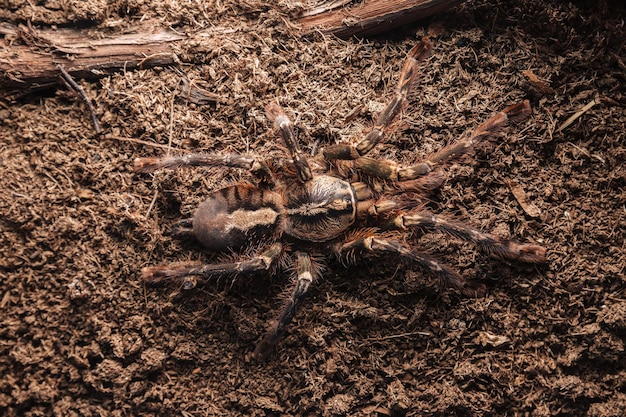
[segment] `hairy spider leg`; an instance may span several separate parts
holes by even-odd
[[[383,111],[377,118],[373,128],[355,147],[349,144],[339,144],[326,147],[323,154],[326,159],[353,160],[360,158],[372,150],[377,144],[381,142],[393,125],[394,120],[399,116],[406,105],[408,97],[414,85],[419,73],[419,63],[428,57],[432,49],[432,44],[427,38],[423,38],[421,42],[411,49],[408,55],[399,77],[399,81],[394,96]]]
[[[318,279],[319,271],[319,267],[315,266],[309,254],[304,252],[295,252],[295,259],[294,267],[295,275],[295,284],[286,305],[281,314],[256,347],[253,355],[256,360],[263,360],[271,350],[282,338],[288,325],[292,320],[312,284]]]
[[[173,226],[171,234],[180,238],[195,238],[195,234],[193,232],[193,218],[184,218],[177,221]]]
[[[413,251],[408,247],[397,241],[388,238],[372,236],[366,236],[353,239],[338,245],[336,249],[336,254],[340,257],[350,257],[354,256],[354,252],[368,252],[376,254],[385,253],[394,254],[418,267],[425,273],[436,278],[441,287],[451,287],[456,289],[465,295],[476,297],[483,296],[486,291],[485,285],[476,281],[468,280],[464,277],[446,265],[439,262],[421,253]]]
[[[299,180],[303,183],[312,179],[313,175],[310,167],[306,158],[299,147],[293,130],[293,124],[284,111],[277,103],[269,103],[266,108],[267,117],[272,121],[277,132],[279,132],[288,149],[296,169]]]
[[[358,158],[353,162],[355,168],[368,175],[393,181],[404,181],[413,180],[431,173],[435,168],[453,160],[471,151],[476,144],[493,136],[497,133],[511,121],[522,121],[530,115],[531,111],[528,99],[519,103],[509,106],[502,111],[496,114],[472,131],[472,133],[443,148],[415,165],[404,167],[390,160],[379,160],[365,156]]]
[[[252,157],[235,154],[216,155],[212,154],[193,153],[179,156],[149,157],[136,158],[133,167],[135,171],[144,173],[153,172],[159,169],[176,169],[184,167],[228,167],[233,168],[246,169],[253,173],[261,182],[270,185],[274,184],[273,174],[268,166],[264,163]]]
[[[387,229],[404,230],[415,228],[419,229],[425,232],[439,232],[476,244],[480,251],[488,254],[492,254],[500,258],[529,263],[541,263],[545,262],[546,249],[541,246],[533,244],[523,244],[510,240],[500,238],[494,235],[477,230],[458,222],[451,221],[426,211],[401,214],[392,219],[387,225]]]
[[[256,272],[269,271],[278,261],[283,251],[283,245],[279,243],[273,243],[266,250],[262,251],[252,258],[236,262],[183,266],[154,266],[142,268],[142,278],[146,283],[153,284],[160,284],[166,282],[177,282],[181,284],[181,289],[188,290],[195,288],[197,284],[201,283],[210,278],[228,275],[236,275]]]

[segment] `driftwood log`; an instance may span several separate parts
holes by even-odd
[[[205,38],[235,31],[233,29],[216,27],[189,35],[146,23],[131,30],[113,35],[84,30],[60,29],[36,29],[30,26],[0,25],[0,35],[4,35],[4,39],[0,39],[0,89],[13,88],[24,89],[54,85],[61,82],[59,68],[63,68],[74,78],[95,79],[118,71],[170,65],[177,61],[176,44],[196,38]],[[343,38],[359,35],[369,35],[386,31],[406,23],[424,18],[460,3],[465,0],[364,0],[358,3],[351,0],[334,0],[304,11],[297,21],[304,36],[319,32],[336,35]]]

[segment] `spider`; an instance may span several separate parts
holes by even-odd
[[[292,271],[292,288],[285,306],[254,350],[253,357],[262,361],[281,339],[312,285],[321,278],[325,259],[332,258],[348,263],[356,261],[360,255],[369,254],[395,256],[438,280],[441,286],[454,288],[468,296],[483,296],[487,290],[483,283],[465,278],[453,269],[414,248],[415,241],[425,233],[440,233],[473,243],[483,252],[503,259],[527,263],[543,263],[546,249],[539,245],[519,243],[476,230],[456,221],[432,214],[424,206],[420,198],[439,187],[443,183],[442,167],[471,150],[475,144],[493,136],[510,120],[524,120],[531,112],[528,100],[509,106],[479,126],[474,131],[413,165],[402,166],[390,160],[379,160],[366,155],[393,129],[393,124],[407,105],[407,98],[416,81],[419,65],[432,51],[432,43],[424,37],[409,53],[400,75],[394,96],[376,120],[370,132],[355,145],[344,143],[327,146],[320,154],[307,158],[299,147],[291,121],[279,105],[273,102],[266,107],[266,113],[286,147],[287,157],[266,160],[238,154],[190,154],[157,158],[136,158],[133,168],[138,172],[152,172],[158,169],[188,167],[228,167],[249,170],[253,180],[234,184],[210,193],[207,199],[197,207],[193,217],[180,220],[177,232],[192,237],[209,250],[223,253],[236,252],[242,256],[234,260],[202,265],[149,266],[142,270],[143,281],[152,284],[172,282],[187,290],[216,277],[261,272],[271,274],[286,268]]]

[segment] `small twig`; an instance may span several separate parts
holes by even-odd
[[[423,331],[416,331],[418,332],[413,332],[397,334],[382,337],[365,339],[363,342],[376,342],[394,339],[407,337],[418,336],[424,336],[428,337],[432,336],[432,333]]]
[[[155,192],[151,202],[148,208],[145,216],[146,218],[148,217],[156,202],[158,194],[158,189],[155,189]]]
[[[102,131],[96,116],[95,110],[90,100],[87,96],[85,92],[82,88],[71,76],[64,68],[60,63],[57,67],[61,73],[62,79],[68,86],[73,91],[80,96],[80,97],[86,104],[91,116],[92,123],[97,134],[100,135]]]
[[[557,128],[557,132],[561,132],[562,131],[569,126],[586,112],[592,108],[594,106],[600,102],[596,99],[594,99],[586,105],[580,110],[575,113],[564,122]]]
[[[314,157],[316,154],[321,141],[321,138],[317,138],[313,144],[311,148],[310,155],[312,157]]]

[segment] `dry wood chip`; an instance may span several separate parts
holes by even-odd
[[[516,199],[526,214],[534,218],[539,217],[541,210],[533,203],[529,200],[527,195],[521,187],[518,182],[514,181],[509,181],[508,185]]]
[[[551,88],[547,81],[540,78],[531,71],[530,70],[526,70],[522,72],[522,73],[528,80],[531,85],[543,94],[555,94],[555,89]]]

